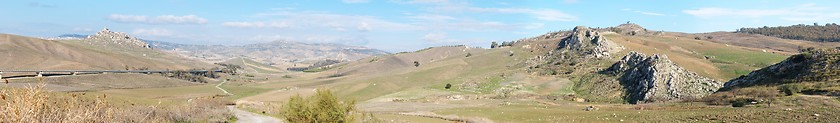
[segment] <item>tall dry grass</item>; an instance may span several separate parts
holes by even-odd
[[[84,99],[77,97],[77,95],[62,96],[47,92],[44,88],[47,85],[44,83],[37,84],[24,88],[3,88],[0,92],[0,106],[0,122],[41,123],[59,123],[100,122],[113,122],[115,110],[104,100],[105,95],[99,96],[94,99]]]
[[[153,122],[157,123],[162,122],[225,122],[233,120],[235,117],[225,106],[227,102],[215,99],[195,99],[185,104],[175,105],[163,105],[141,106],[136,106],[123,108],[119,108],[120,113],[117,114],[118,119],[122,122]]]
[[[171,105],[143,105],[127,106],[117,107],[106,101],[107,95],[100,95],[93,98],[88,98],[72,93],[58,93],[50,92],[45,89],[46,84],[42,81],[34,85],[24,88],[17,88],[5,87],[0,90],[0,122],[4,123],[8,122],[15,123],[88,123],[111,122],[153,122],[157,123],[176,122],[226,122],[234,119],[234,115],[226,109],[225,104],[228,103],[218,99],[207,98],[205,99],[195,99],[183,104]]]

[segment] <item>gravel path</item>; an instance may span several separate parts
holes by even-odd
[[[272,117],[258,114],[242,110],[237,108],[233,106],[228,106],[228,109],[238,118],[237,122],[240,123],[282,123],[282,120]]]

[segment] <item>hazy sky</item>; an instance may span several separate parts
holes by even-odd
[[[731,31],[741,27],[754,27],[837,22],[840,18],[840,2],[824,0],[816,1],[805,0],[787,1],[706,0],[702,1],[672,0],[665,1],[641,0],[606,0],[600,1],[578,0],[530,1],[505,1],[411,0],[346,0],[324,1],[304,0],[226,1],[188,0],[144,0],[140,1],[116,0],[105,1],[77,0],[46,1],[41,0],[3,0],[0,5],[0,33],[6,33],[37,37],[52,37],[62,34],[92,34],[106,26],[114,31],[126,32],[144,39],[192,44],[244,44],[282,40],[305,42],[334,43],[365,46],[393,52],[410,51],[432,46],[461,44],[486,47],[493,41],[507,41],[530,37],[557,30],[567,30],[579,25],[594,27],[615,26],[629,21],[653,30],[689,32]]]

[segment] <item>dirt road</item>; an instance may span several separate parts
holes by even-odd
[[[228,106],[228,109],[238,118],[237,122],[240,123],[282,123],[283,121],[277,118],[272,117],[258,114],[242,110],[237,108],[233,106]]]

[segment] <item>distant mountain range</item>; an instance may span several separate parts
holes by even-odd
[[[314,63],[327,60],[348,61],[356,60],[367,57],[388,54],[388,52],[376,49],[358,46],[351,46],[339,44],[321,43],[305,43],[290,41],[277,41],[262,43],[243,45],[230,46],[220,45],[206,45],[184,44],[174,43],[162,41],[142,40],[154,49],[162,50],[168,52],[172,52],[188,58],[194,59],[211,63],[223,62],[235,58],[248,58],[264,64],[285,68],[288,67],[294,67],[307,66]],[[49,39],[58,40],[86,39],[89,35],[75,34],[65,34]]]
[[[319,61],[328,60],[350,61],[372,56],[382,55],[390,53],[380,50],[357,46],[352,46],[337,44],[315,43],[306,43],[287,41],[278,41],[263,43],[233,46],[215,45],[200,45],[182,44],[158,41],[147,41],[153,48],[177,53],[183,56],[209,62],[222,62],[232,58],[243,57],[274,66],[281,67],[286,67],[305,66]]]

